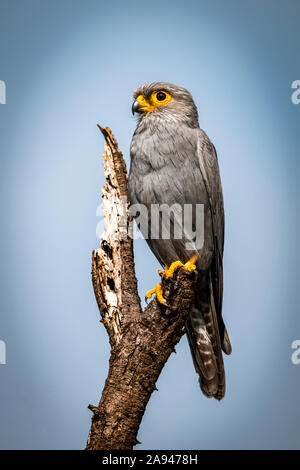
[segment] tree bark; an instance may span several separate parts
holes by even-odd
[[[129,214],[127,181],[128,177],[124,160],[117,143],[109,128],[99,127],[106,141],[103,155],[106,184],[102,189],[105,228],[99,248],[92,253],[92,278],[95,295],[103,323],[109,336],[111,351],[108,376],[105,383],[99,406],[88,405],[93,414],[86,450],[127,450],[138,444],[137,433],[147,404],[153,391],[156,390],[156,383],[162,369],[185,331],[184,325],[193,305],[196,272],[189,273],[181,268],[176,271],[174,277],[163,281],[163,292],[169,307],[160,306],[155,297],[143,311],[138,293],[134,265],[132,233],[132,219]]]

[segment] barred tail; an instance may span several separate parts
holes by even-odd
[[[208,397],[213,397],[220,401],[225,396],[225,373],[222,354],[222,346],[226,353],[231,353],[231,348],[227,332],[224,326],[217,317],[212,285],[210,275],[202,273],[198,286],[194,308],[189,318],[186,323],[187,335],[196,372],[199,374],[199,381],[202,392]],[[221,332],[219,331],[221,326]]]

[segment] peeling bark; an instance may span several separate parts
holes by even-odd
[[[153,391],[156,390],[156,383],[161,371],[177,343],[185,332],[184,326],[193,304],[196,272],[189,273],[181,268],[177,270],[173,278],[163,281],[163,292],[170,308],[163,307],[154,298],[143,312],[137,289],[137,282],[135,274],[132,239],[126,233],[131,233],[132,221],[128,211],[128,194],[127,185],[128,177],[124,160],[117,143],[109,128],[103,128],[98,126],[105,138],[105,148],[103,156],[106,184],[102,189],[105,229],[99,248],[92,253],[92,278],[95,295],[103,323],[108,333],[111,347],[108,376],[105,383],[99,406],[88,405],[93,414],[91,427],[86,450],[127,450],[138,444],[137,433],[147,404]]]

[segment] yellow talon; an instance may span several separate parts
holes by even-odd
[[[156,292],[156,288],[154,288],[146,292],[146,298],[150,299],[155,292]]]
[[[176,261],[171,264],[170,268],[165,267],[165,269],[163,270],[158,270],[158,274],[160,275],[164,275],[166,279],[172,277],[177,269],[182,266],[188,271],[190,272],[196,269],[196,267],[197,255],[193,255],[193,256],[188,262],[184,264],[180,261]],[[155,292],[159,303],[167,304],[166,303],[166,301],[163,296],[162,287],[162,283],[160,282],[152,289],[146,292],[146,299],[150,299]]]
[[[184,264],[180,261],[176,261],[172,263],[169,269],[167,270],[166,274],[166,278],[173,277],[174,273],[179,267],[184,266],[185,269],[190,272],[191,271],[195,269],[196,269],[196,265],[197,255],[193,255],[193,256],[188,262]]]
[[[161,282],[154,286],[156,287],[146,292],[146,298],[150,299],[154,293],[156,293],[157,299],[159,302],[160,303],[165,303],[166,301],[163,296],[162,288],[162,284]]]
[[[195,269],[196,269],[196,264],[195,264],[197,260],[197,255],[193,255],[193,256],[184,266],[187,271],[191,271]]]
[[[162,283],[158,283],[156,286],[156,293],[157,299],[159,303],[166,303],[166,301],[163,296],[162,287]]]
[[[166,274],[166,278],[173,277],[175,271],[181,266],[183,266],[183,263],[180,261],[176,261],[172,263],[170,267],[167,271]]]
[[[161,276],[166,276],[168,271],[168,267],[166,265],[164,270],[160,269],[158,270],[158,274]]]

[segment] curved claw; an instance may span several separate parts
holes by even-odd
[[[158,283],[154,288],[150,290],[146,293],[145,301],[147,305],[149,300],[153,294],[156,294],[156,298],[159,304],[163,305],[166,308],[171,308],[170,306],[166,301],[163,295],[163,293],[162,282]],[[160,269],[158,271],[159,276],[160,274],[161,280],[162,281],[167,279],[167,272],[168,268],[166,266],[164,270]]]
[[[163,305],[166,308],[173,309],[166,301],[163,295],[163,290],[162,281],[169,279],[171,282],[175,272],[179,267],[183,267],[188,273],[191,276],[195,275],[195,271],[197,268],[196,263],[198,255],[193,255],[191,259],[187,263],[183,264],[182,262],[178,260],[171,263],[170,267],[165,266],[165,270],[159,269],[158,272],[161,278],[161,282],[157,284],[154,289],[149,290],[146,294],[145,301],[147,305],[150,298],[151,299],[152,295],[156,294],[156,298],[159,304]]]
[[[147,292],[146,293],[145,300],[147,304],[149,302],[147,302],[150,298],[151,300],[152,295],[156,293],[156,288],[155,288],[153,289],[152,289]]]

